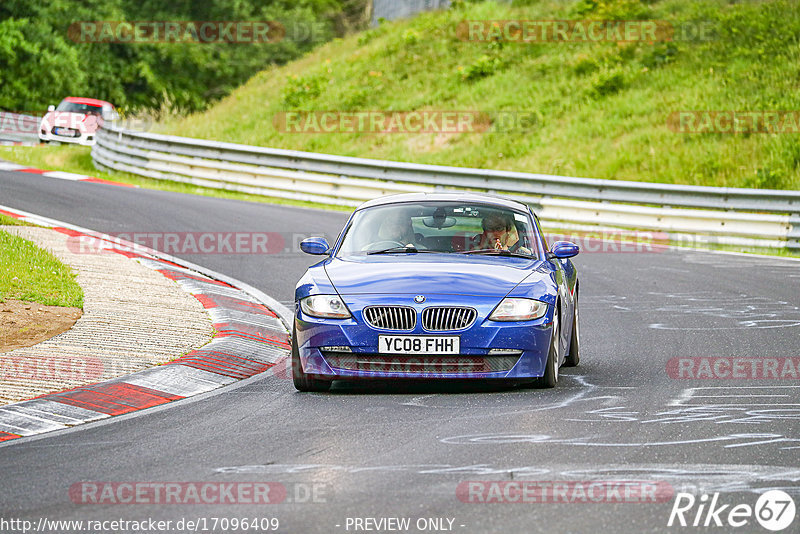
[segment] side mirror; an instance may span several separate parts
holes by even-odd
[[[53,105],[49,105],[47,109],[48,109],[48,112],[52,112],[55,111],[55,106]]]
[[[558,241],[552,245],[550,253],[556,258],[563,259],[570,258],[576,256],[579,252],[579,246],[571,242],[567,241]]]
[[[323,255],[329,253],[330,247],[327,241],[324,237],[311,237],[306,239],[305,239],[300,243],[300,247],[303,252],[314,255]]]

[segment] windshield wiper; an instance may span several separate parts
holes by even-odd
[[[368,252],[367,251],[367,255],[383,254],[394,253],[434,253],[438,251],[427,249],[418,249],[412,245],[407,245],[409,246],[393,247],[386,249]]]
[[[472,254],[489,255],[493,255],[515,257],[520,257],[528,259],[533,259],[533,255],[514,252],[503,249],[479,249],[477,250],[464,251],[460,254]]]

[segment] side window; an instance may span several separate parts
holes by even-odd
[[[513,226],[513,230],[519,238],[521,246],[526,248],[531,249],[531,243],[533,236],[529,230],[529,218],[525,215],[518,213],[509,213],[508,218],[510,226]]]

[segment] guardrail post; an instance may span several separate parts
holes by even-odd
[[[800,213],[792,214],[789,221],[791,225],[791,229],[787,235],[787,248],[793,250],[800,250]]]

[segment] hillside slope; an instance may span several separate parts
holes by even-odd
[[[793,0],[749,2],[702,0],[586,0],[570,2],[526,0],[514,4],[454,2],[458,5],[447,11],[423,14],[411,20],[396,22],[323,45],[296,62],[261,72],[205,113],[174,119],[158,126],[160,132],[248,144],[385,159],[602,178],[724,186],[800,189],[800,136],[789,121],[778,133],[678,133],[670,115],[686,110],[743,111],[800,111],[800,2]],[[480,43],[465,37],[463,21],[514,20],[666,20],[676,32],[674,41],[518,43],[502,39]],[[451,110],[485,113],[494,123],[486,132],[390,133],[368,132],[294,133],[283,131],[283,112],[315,110],[396,112]],[[523,114],[529,119],[521,131],[501,132],[498,121],[501,112]],[[706,38],[696,37],[702,28]]]

